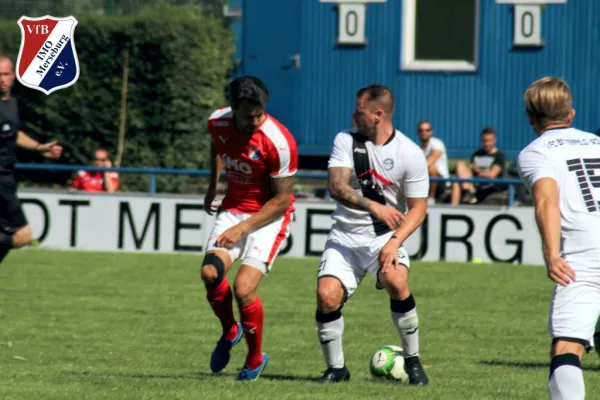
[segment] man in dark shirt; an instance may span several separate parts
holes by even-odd
[[[494,179],[503,177],[505,169],[505,154],[496,147],[496,132],[492,127],[487,127],[482,130],[481,135],[482,147],[472,155],[470,166],[461,161],[457,162],[456,169],[456,174],[458,178],[466,179],[471,177]],[[490,195],[496,192],[506,190],[506,185],[493,183],[484,183],[476,184],[463,182],[452,184],[452,205],[458,205],[459,203],[474,204],[481,202]]]
[[[32,233],[22,209],[17,194],[17,188],[14,171],[16,160],[16,147],[18,146],[25,149],[38,152],[43,156],[50,159],[58,159],[62,152],[62,147],[55,142],[41,144],[24,133],[21,128],[21,123],[16,99],[11,96],[11,90],[15,79],[14,66],[11,60],[5,56],[0,55],[0,263],[11,249],[25,246],[31,243]]]

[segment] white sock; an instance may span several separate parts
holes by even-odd
[[[418,320],[418,316],[413,296],[411,294],[407,299],[400,301],[391,299],[391,314],[392,320],[401,338],[405,357],[419,356],[419,341]]]
[[[329,313],[324,313],[317,311],[316,316],[316,323],[318,330],[318,335],[321,346],[328,368],[342,368],[345,366],[345,362],[342,345],[342,337],[344,329],[344,321],[340,310]]]
[[[579,359],[576,354],[566,353],[553,358],[551,364],[551,373],[548,384],[548,389],[551,400],[581,400],[585,399],[585,385]]]

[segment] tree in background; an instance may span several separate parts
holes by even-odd
[[[227,4],[228,0],[0,0],[0,13],[3,19],[17,19],[24,15],[32,17],[37,17],[45,15],[52,15],[58,17],[72,15],[76,16],[89,13],[93,13],[101,15],[118,15],[135,14],[145,7],[162,4],[167,4],[175,6],[192,5],[200,6],[208,13],[217,16],[222,16],[223,6]]]
[[[75,32],[75,43],[81,70],[78,82],[69,88],[62,89],[47,96],[40,92],[17,85],[15,93],[20,100],[21,111],[26,131],[44,139],[58,139],[65,147],[64,162],[74,164],[87,164],[95,148],[104,147],[116,151],[121,111],[121,99],[124,56],[126,49],[129,53],[126,134],[122,166],[199,169],[208,167],[209,139],[206,129],[206,121],[211,111],[225,104],[224,91],[232,64],[234,48],[233,36],[224,19],[193,5],[173,6],[163,3],[147,7],[135,15],[109,17],[94,15],[77,16],[79,23]],[[168,192],[193,192],[198,190],[198,178],[182,176],[161,176],[158,180],[158,190]],[[2,50],[15,59],[20,42],[20,32],[15,20],[0,24]],[[65,184],[72,174],[58,173],[22,172],[22,178],[37,183],[54,183]],[[149,177],[124,175],[122,179],[123,190],[147,191]],[[40,161],[22,155],[21,161]]]

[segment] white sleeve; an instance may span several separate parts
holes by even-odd
[[[427,198],[429,194],[429,179],[427,163],[425,156],[421,151],[415,151],[412,157],[404,163],[405,167],[404,180],[404,194],[406,198]]]
[[[534,183],[540,179],[548,177],[557,180],[553,166],[546,156],[538,149],[532,147],[530,148],[526,148],[518,155],[518,172],[520,177],[523,181],[529,191],[533,187]]]
[[[443,153],[445,153],[445,147],[444,143],[440,140],[432,140],[431,147],[432,150],[438,150],[442,152]]]
[[[338,133],[334,140],[332,152],[328,162],[328,168],[335,167],[344,167],[353,168],[352,149],[352,137],[350,133],[341,132],[343,133]]]

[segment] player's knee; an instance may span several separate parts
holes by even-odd
[[[340,308],[344,299],[344,290],[339,281],[335,282],[332,281],[326,282],[323,277],[319,282],[317,290],[317,307],[320,312],[331,312]]]
[[[210,253],[205,256],[201,270],[201,277],[203,281],[206,285],[212,285],[220,283],[223,280],[225,267],[223,262],[216,254]]]
[[[207,264],[202,266],[201,271],[201,277],[203,281],[206,285],[209,285],[217,283],[218,275],[218,274],[217,270],[215,266],[211,264]]]
[[[380,282],[382,285],[388,292],[392,298],[403,298],[407,297],[410,293],[409,285],[408,284],[408,280],[403,273],[388,273],[384,274],[379,275]],[[400,272],[400,270],[396,270],[394,271]]]
[[[23,227],[17,231],[13,235],[13,246],[16,248],[22,247],[31,244],[32,238],[32,228],[28,225]]]
[[[432,165],[428,167],[428,172],[430,176],[438,176],[439,174],[437,168],[433,165]]]

